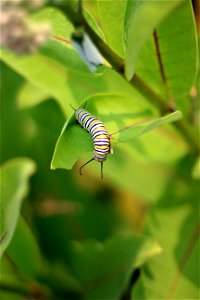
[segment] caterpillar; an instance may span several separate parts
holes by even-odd
[[[101,176],[103,179],[103,163],[107,158],[108,155],[112,152],[111,145],[111,138],[114,134],[130,129],[134,127],[141,126],[141,129],[132,136],[137,136],[154,128],[163,124],[168,123],[170,121],[174,121],[179,119],[181,115],[178,111],[158,119],[150,120],[146,118],[138,122],[122,128],[119,130],[110,134],[108,132],[105,126],[101,121],[91,114],[86,110],[84,108],[76,109],[71,106],[75,112],[76,118],[80,125],[90,133],[92,137],[94,149],[93,150],[93,157],[88,161],[81,166],[79,170],[80,175],[82,175],[82,169],[89,163],[94,160],[95,160],[101,163]]]
[[[89,113],[88,111],[83,108],[79,109],[75,109],[73,108],[75,111],[75,115],[77,120],[82,127],[88,131],[91,135],[92,136],[94,149],[93,150],[93,158],[88,161],[81,166],[79,170],[80,175],[82,175],[82,169],[89,163],[94,160],[95,160],[101,163],[101,178],[103,178],[103,163],[111,152],[111,146],[110,137],[106,128],[104,124],[94,116]]]

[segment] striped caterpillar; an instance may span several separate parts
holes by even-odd
[[[110,137],[106,128],[104,124],[94,116],[84,109],[80,108],[82,109],[74,109],[75,111],[76,118],[80,125],[90,133],[92,137],[93,141],[94,148],[93,153],[93,158],[88,161],[80,167],[79,171],[81,176],[83,167],[89,163],[94,160],[99,161],[101,164],[101,178],[103,178],[103,163],[111,152],[111,148]]]

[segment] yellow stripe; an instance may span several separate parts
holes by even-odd
[[[100,135],[99,135],[94,138],[94,141],[98,141],[100,139],[108,139],[108,135],[104,134]]]
[[[109,145],[104,145],[106,146],[100,145],[102,146],[98,145],[95,145],[95,148],[101,150],[105,150],[109,148]]]
[[[84,123],[88,121],[87,120],[91,118],[90,114],[88,117],[87,115],[84,119]]]
[[[96,122],[100,122],[97,120],[93,120],[90,124],[88,128],[89,132],[91,128]],[[97,130],[97,129],[96,128],[96,130]]]
[[[84,113],[85,115],[86,111],[81,111],[79,114],[79,119]]]

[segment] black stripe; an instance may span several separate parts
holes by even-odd
[[[95,159],[100,162],[102,162],[106,160],[107,156],[110,152],[110,140],[108,132],[105,127],[103,123],[84,109],[79,109],[75,111],[76,117],[76,118],[79,123],[83,127],[92,135],[94,148],[93,153],[94,159]],[[101,148],[105,148],[106,149],[101,149]],[[92,127],[91,125],[93,122]]]
[[[95,138],[100,135],[108,135],[108,132],[104,129],[100,130],[98,130],[92,133],[92,137]]]
[[[88,128],[91,122],[95,120],[96,118],[94,116],[90,116],[90,118],[86,121],[84,125],[85,129],[89,129]]]
[[[94,141],[94,145],[97,146],[95,145],[100,146],[106,146],[110,144],[108,141]]]
[[[109,151],[109,147],[107,150],[103,150],[97,149],[94,147],[95,152],[97,152],[99,154],[103,154],[104,155],[110,152],[107,151]]]
[[[82,112],[86,111],[84,109],[80,109],[76,111],[77,118],[79,118],[79,116],[81,113]]]
[[[90,115],[86,112],[85,113],[84,112],[82,116],[80,116],[79,120],[80,118],[80,123],[83,123],[84,125],[84,119],[88,116]]]
[[[106,139],[98,138],[100,139],[96,138],[94,139],[94,143],[98,143],[98,142],[107,144],[111,144],[110,143],[109,139],[104,138]]]
[[[94,123],[90,129],[91,134],[92,132],[93,129],[98,129],[95,127],[104,127],[103,123],[99,121],[98,121]],[[94,131],[93,134],[95,133]]]

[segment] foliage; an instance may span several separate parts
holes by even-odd
[[[52,29],[50,38],[36,51],[36,44],[27,46],[36,52],[19,55],[19,44],[4,44],[1,51],[2,99],[1,134],[2,138],[1,157],[1,226],[0,231],[1,271],[0,288],[4,299],[198,299],[199,295],[199,178],[199,92],[198,37],[194,15],[195,11],[190,0],[152,2],[140,0],[107,1],[45,0],[33,9],[27,8],[24,0],[19,0],[15,7],[18,18],[22,11],[28,23]],[[100,179],[99,162],[90,163],[80,177],[78,170],[82,163],[91,158],[93,146],[91,137],[76,121],[73,108],[85,107],[91,113],[103,121],[110,134],[113,155],[109,155],[104,165],[104,180]],[[7,37],[15,36],[16,32],[9,32]],[[10,23],[6,28],[13,30]],[[4,22],[14,21],[3,18]],[[42,43],[38,39],[37,46]]]
[[[27,192],[27,182],[29,178],[32,174],[34,170],[34,166],[33,162],[27,159],[20,159],[16,160],[10,161],[1,167],[1,189],[2,193],[1,206],[1,256],[12,238],[13,233],[19,216],[21,201]]]

